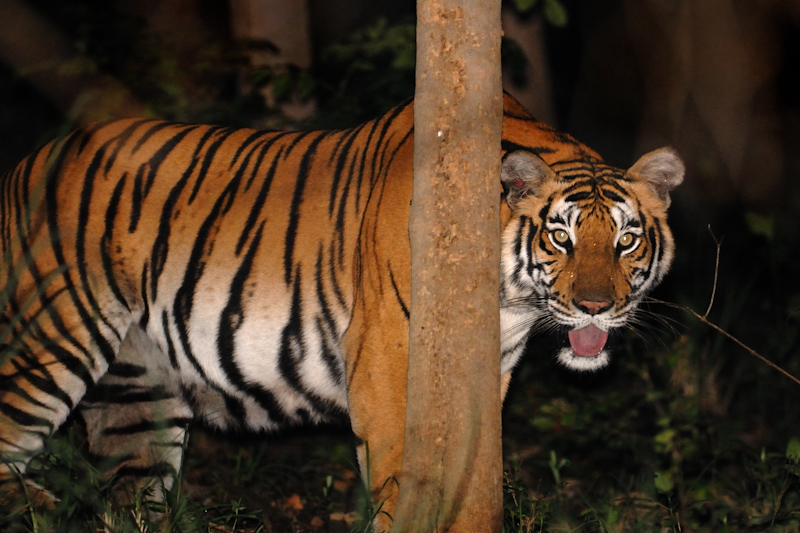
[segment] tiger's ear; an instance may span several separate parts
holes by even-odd
[[[669,147],[665,147],[650,152],[642,156],[626,173],[630,178],[643,180],[647,182],[660,199],[669,205],[669,193],[683,181],[685,172],[685,166],[675,150]]]
[[[540,185],[548,179],[556,179],[556,174],[540,157],[528,151],[520,150],[505,154],[502,164],[501,179],[507,203],[512,210],[516,210],[520,200],[536,192]]]

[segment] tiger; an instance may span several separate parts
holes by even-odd
[[[29,463],[74,410],[84,418],[89,452],[109,465],[107,476],[115,481],[108,497],[117,505],[129,504],[137,491],[147,490],[149,502],[162,502],[178,476],[187,429],[195,420],[217,430],[269,432],[288,426],[344,421],[352,428],[360,468],[381,512],[381,529],[389,528],[396,501],[401,472],[406,404],[411,266],[408,231],[413,175],[413,98],[376,119],[350,129],[291,132],[176,123],[151,119],[127,119],[87,125],[47,144],[4,175],[0,184],[0,246],[3,255],[0,378],[0,488],[7,502],[23,493],[39,507],[51,507],[58,497],[25,476]],[[684,180],[684,164],[669,146],[647,153],[626,171],[607,165],[596,152],[568,135],[536,120],[511,96],[504,92],[498,195],[501,229],[500,293],[502,394],[505,398],[512,371],[536,332],[556,332],[564,343],[553,357],[567,368],[587,372],[609,364],[608,336],[636,322],[636,307],[671,267],[675,243],[666,221],[671,191]]]

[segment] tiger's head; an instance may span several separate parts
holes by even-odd
[[[631,323],[638,305],[648,291],[661,281],[673,259],[674,244],[666,219],[670,191],[683,181],[684,166],[677,154],[669,147],[647,153],[627,171],[611,167],[593,156],[575,160],[546,162],[529,150],[517,150],[506,153],[502,165],[502,180],[507,204],[503,231],[501,311],[503,334],[504,371],[516,362],[531,332],[548,332],[563,336],[563,347],[557,355],[558,361],[569,368],[584,371],[596,370],[609,364],[609,351],[606,346],[610,332]]]

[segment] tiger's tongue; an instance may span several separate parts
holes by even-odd
[[[592,357],[598,355],[603,349],[608,338],[608,333],[601,330],[592,324],[583,328],[569,331],[568,336],[573,351],[577,356]]]

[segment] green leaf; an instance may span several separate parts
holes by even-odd
[[[789,442],[787,446],[786,455],[787,459],[795,463],[800,462],[800,442],[796,437],[792,437]]]
[[[563,4],[558,0],[545,0],[543,11],[544,16],[547,21],[554,26],[559,27],[563,27],[567,25],[568,21],[568,16],[567,11]]]
[[[751,211],[746,213],[745,214],[745,221],[750,231],[756,235],[765,237],[768,239],[772,239],[774,235],[774,221],[772,217],[768,216],[764,216]]]
[[[536,6],[537,0],[513,0],[513,3],[517,10],[522,14],[524,14],[530,11]]]
[[[669,472],[656,472],[654,482],[656,490],[662,494],[666,494],[672,492],[674,488],[674,482],[672,476]]]
[[[286,99],[290,96],[293,83],[293,79],[290,73],[286,72],[287,73],[280,73],[274,78],[272,90],[273,94],[278,101],[282,101]]]

